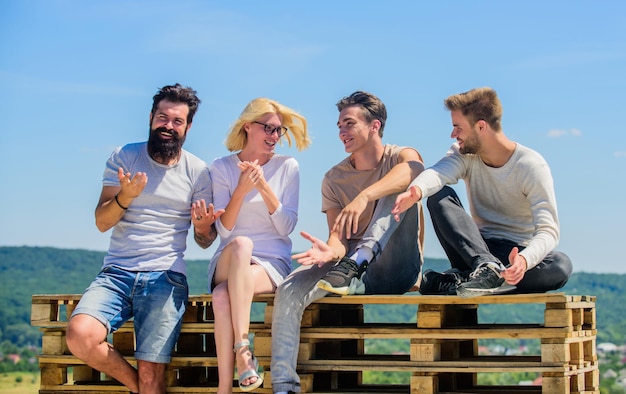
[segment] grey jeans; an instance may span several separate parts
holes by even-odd
[[[455,191],[447,185],[439,192],[428,198],[427,204],[436,234],[453,267],[463,271],[475,270],[481,262],[500,262],[508,267],[508,256],[513,247],[518,247],[520,251],[525,247],[508,240],[502,239],[484,239],[473,220],[463,207]],[[526,272],[523,279],[517,284],[516,293],[536,293],[559,289],[566,284],[572,272],[572,264],[568,256],[561,252],[551,251],[538,265]]]
[[[421,269],[422,261],[418,244],[419,212],[416,204],[402,216],[400,222],[395,221],[390,213],[397,195],[382,197],[378,202],[369,226],[363,238],[357,245],[356,249],[367,244],[374,251],[375,257],[370,264],[363,278],[366,294],[401,294],[409,290],[416,282]],[[329,263],[320,267],[316,265],[301,267],[288,276],[278,288],[275,295],[272,322],[272,352],[271,367],[272,385],[274,392],[285,391],[300,392],[300,380],[296,372],[301,320],[305,308],[314,301],[330,294],[315,285],[335,264]],[[348,255],[352,254],[355,250],[349,250]]]

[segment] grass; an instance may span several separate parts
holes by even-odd
[[[36,394],[39,392],[40,380],[39,372],[4,372],[0,374],[0,392],[4,394]]]

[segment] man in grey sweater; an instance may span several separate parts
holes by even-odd
[[[420,290],[421,294],[455,294],[465,297],[512,292],[526,293],[543,292],[558,289],[565,285],[572,272],[572,264],[568,256],[554,250],[559,240],[559,226],[556,200],[551,172],[547,163],[539,153],[507,138],[501,127],[502,107],[495,91],[489,88],[480,88],[448,97],[444,102],[451,115],[453,127],[451,137],[457,139],[445,157],[415,178],[406,191],[397,197],[392,213],[397,216],[425,197],[429,197],[427,203],[437,236],[453,267],[442,274],[431,270],[424,272]],[[456,193],[448,185],[457,183],[460,178],[465,182],[471,217],[464,209]]]

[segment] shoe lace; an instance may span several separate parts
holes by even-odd
[[[488,265],[482,265],[475,270],[473,271],[469,274],[469,278],[470,280],[473,279],[483,276],[489,271],[487,270],[491,270]]]
[[[359,270],[357,264],[349,260],[341,260],[339,264],[336,266],[334,270],[339,271],[347,275],[350,271],[354,271],[358,272]]]

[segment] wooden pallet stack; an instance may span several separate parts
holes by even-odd
[[[418,294],[361,296],[326,297],[309,306],[303,316],[298,364],[303,393],[388,393],[392,392],[418,394],[477,393],[599,394],[599,375],[596,351],[595,297],[550,293],[544,294],[487,296],[469,299],[452,296],[422,296]],[[124,387],[88,367],[69,353],[65,344],[65,330],[67,318],[81,295],[33,295],[31,324],[43,330],[42,353],[39,359],[41,374],[40,394],[63,393],[128,393]],[[167,367],[167,393],[199,393],[216,392],[217,368],[213,335],[213,320],[210,295],[190,296],[181,334],[172,361]],[[478,308],[491,304],[541,304],[545,307],[543,321],[520,324],[500,324],[479,322]],[[256,393],[271,393],[271,315],[273,307],[273,295],[256,296],[254,301],[266,304],[264,321],[252,323],[250,332],[254,335],[254,351],[266,372],[264,384]],[[540,341],[540,354],[490,356],[479,354],[478,340],[504,338],[518,340],[528,339]],[[364,305],[409,305],[416,309],[416,321],[400,323],[373,323],[364,321]],[[478,373],[535,372],[541,375],[541,386],[487,386],[478,384]],[[411,373],[409,384],[386,385],[365,384],[363,371],[401,371]],[[393,354],[368,354],[365,350],[365,339],[403,339],[407,348]],[[134,363],[132,322],[110,336],[114,344],[130,362]],[[239,392],[234,381],[234,392]]]

